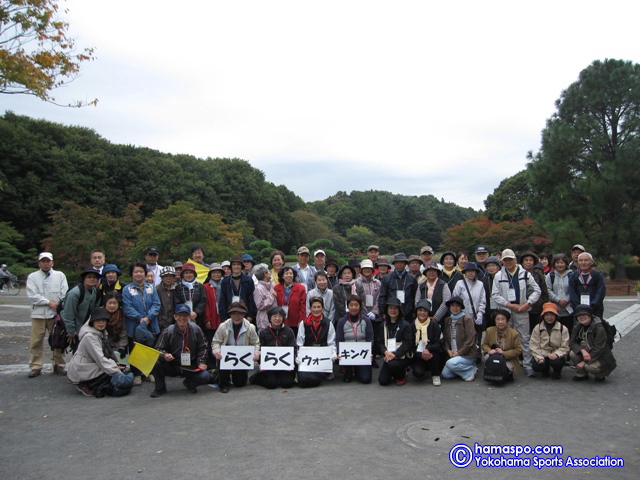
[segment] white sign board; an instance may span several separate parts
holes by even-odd
[[[255,348],[252,346],[222,346],[221,349],[220,370],[252,370],[254,367],[254,363],[253,359]]]
[[[294,347],[290,346],[285,347],[269,346],[263,346],[261,349],[261,355],[260,370],[292,371],[295,367],[295,358]]]
[[[301,361],[298,367],[299,371],[304,372],[320,372],[329,373],[333,372],[333,363],[331,359],[332,351],[332,347],[328,346],[324,347],[300,347],[298,355]]]
[[[371,348],[371,342],[340,342],[339,344],[338,355],[340,359],[338,363],[342,366],[354,366],[371,365],[372,363],[371,357],[372,353]]]

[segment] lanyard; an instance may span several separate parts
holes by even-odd
[[[584,275],[581,271],[580,274],[580,281],[583,287],[584,291],[587,291],[589,283],[591,282],[592,276],[591,274],[592,270],[590,270],[585,282]]]
[[[311,324],[311,332],[314,338],[315,342],[315,344],[319,344],[319,340],[321,333],[321,322],[318,322],[317,334],[316,335],[316,330],[314,327],[314,322],[312,319]]]
[[[399,287],[399,281],[400,275],[398,274],[396,274],[396,290],[402,290],[404,291],[407,279],[406,273],[405,275],[403,279],[402,288]],[[394,272],[395,273],[398,271]]]
[[[358,333],[357,335],[358,326],[359,322],[353,323],[349,317],[349,322],[355,338],[356,343],[358,340]]]
[[[188,324],[185,329],[185,333],[183,333],[182,334],[182,340],[183,346],[182,351],[185,352],[190,352],[188,345],[188,343],[189,329]],[[186,341],[185,339],[185,335],[186,333]]]
[[[276,346],[281,346],[281,339],[278,338],[271,327],[269,327],[269,329],[276,342]],[[282,329],[279,330],[282,332]]]
[[[505,270],[507,274],[509,281],[510,286],[515,290],[517,285],[519,288],[519,282],[518,277],[519,271],[519,267],[517,267],[516,270],[512,276],[507,270]],[[514,278],[516,282],[515,284],[514,282]]]

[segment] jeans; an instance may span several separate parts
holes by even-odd
[[[475,373],[476,358],[467,358],[460,356],[450,358],[446,363],[441,373],[444,378],[451,379],[456,377],[454,376],[459,376],[465,380]]]

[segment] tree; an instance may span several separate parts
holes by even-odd
[[[61,266],[65,266],[77,271],[88,264],[90,251],[97,248],[104,250],[107,262],[122,265],[129,262],[129,256],[134,243],[134,230],[136,225],[140,220],[139,205],[129,204],[122,217],[117,218],[101,213],[98,209],[80,206],[73,202],[65,201],[59,210],[51,213],[52,224],[47,230],[48,238],[43,239],[43,245],[54,254],[56,263]]]
[[[228,225],[224,223],[220,215],[205,213],[196,209],[190,202],[180,201],[164,210],[157,210],[141,224],[136,228],[137,244],[133,251],[136,258],[142,258],[146,249],[152,245],[157,246],[161,255],[161,259],[167,259],[184,261],[189,257],[191,247],[196,244],[202,246],[209,262],[220,262],[233,256],[241,254],[243,247],[242,241],[244,234],[250,230],[244,222]]]
[[[534,225],[533,220],[528,219],[518,222],[493,222],[485,217],[475,217],[447,230],[445,244],[447,248],[456,252],[465,252],[470,253],[474,251],[476,245],[481,244],[487,245],[491,252],[510,248],[519,253],[529,249],[537,252],[550,251],[551,243],[544,233]]]
[[[94,48],[86,48],[80,52],[76,53],[75,40],[68,34],[69,24],[58,17],[59,8],[55,0],[2,0],[0,4],[0,93],[9,94],[29,94],[51,103],[56,103],[51,91],[72,81],[77,77],[82,62],[94,60]],[[90,102],[79,101],[69,105],[76,107],[97,104],[97,98]]]
[[[527,202],[531,194],[531,188],[528,181],[526,169],[512,176],[502,180],[497,188],[487,198],[484,202],[486,209],[486,216],[491,220],[497,222],[507,221],[514,222],[522,221],[526,218],[532,218],[527,205]]]
[[[562,92],[556,103],[557,110],[548,121],[542,135],[540,151],[534,155],[530,151],[527,173],[533,192],[530,204],[534,217],[558,247],[567,250],[575,243],[584,244],[590,252],[613,258],[616,278],[625,278],[624,260],[640,233],[640,99],[640,65],[627,61],[608,59],[594,62],[580,73],[579,79]]]
[[[372,242],[375,236],[374,232],[373,232],[368,228],[364,226],[358,225],[353,225],[351,228],[347,229],[346,234],[347,241],[349,241],[355,250],[361,252],[365,252],[367,248]]]

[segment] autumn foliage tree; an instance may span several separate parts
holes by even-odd
[[[532,250],[537,252],[548,251],[552,245],[550,241],[542,231],[534,226],[533,220],[527,219],[517,222],[493,222],[485,217],[476,217],[466,221],[459,225],[446,230],[445,246],[450,249],[457,252],[473,252],[476,245],[481,244],[487,245],[491,252],[509,248],[517,252],[521,252],[525,250]]]
[[[94,59],[94,48],[85,48],[77,53],[74,40],[69,34],[69,24],[59,18],[59,7],[54,0],[0,0],[0,93],[9,94],[29,94],[55,104],[55,98],[51,96],[51,91],[68,83],[78,76],[81,63]],[[97,105],[97,99],[90,102],[78,102],[68,105],[78,107],[90,104]]]
[[[141,219],[140,204],[129,204],[122,217],[112,217],[101,212],[95,208],[85,207],[66,200],[59,209],[50,215],[53,224],[47,229],[48,237],[43,240],[43,247],[52,252],[58,266],[63,266],[71,269],[78,270],[89,264],[89,253],[95,249],[103,249],[108,262],[122,265],[128,262],[135,238],[134,234],[136,226]]]

